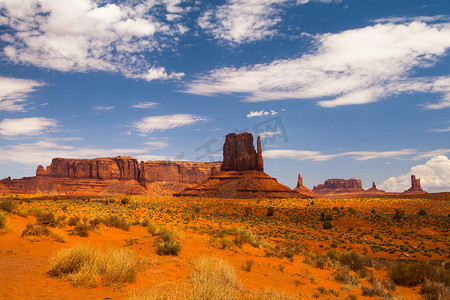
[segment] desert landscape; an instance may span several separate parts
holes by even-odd
[[[326,299],[450,300],[450,0],[229,0],[209,1],[187,0],[0,0],[0,300],[281,300]]]
[[[85,194],[80,196],[81,186],[74,190],[75,195],[17,194],[3,193],[0,199],[0,279],[2,286],[0,297],[19,299],[35,298],[44,299],[312,299],[363,299],[376,297],[390,299],[446,299],[449,295],[450,265],[450,193],[415,193],[389,194],[382,192],[374,196],[374,187],[366,194],[356,179],[326,181],[327,188],[340,187],[331,197],[317,195],[302,185],[301,175],[294,191],[280,184],[264,172],[262,154],[253,146],[253,137],[250,133],[228,134],[223,149],[224,161],[213,164],[214,171],[207,174],[208,179],[196,185],[191,181],[189,187],[180,192],[169,189],[176,197],[155,195],[153,190],[145,190],[138,180],[129,177],[124,170],[138,170],[134,161],[115,173],[108,167],[103,169],[104,179],[85,179]],[[81,174],[78,167],[61,171],[67,180],[82,183],[80,177],[92,177],[91,172]],[[37,176],[57,177],[56,158],[45,171],[38,166]],[[131,190],[129,184],[121,185],[109,195],[112,177],[121,184],[137,181]],[[173,182],[166,176],[159,187],[174,186],[179,174],[172,173]],[[420,189],[420,181],[413,178],[414,189]],[[102,181],[93,189],[88,180]],[[65,185],[57,179],[54,184]],[[71,160],[65,165],[74,166]]]

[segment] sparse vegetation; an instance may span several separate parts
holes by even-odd
[[[7,216],[4,212],[0,211],[0,233],[2,233],[6,231],[8,227],[8,220]]]
[[[156,251],[158,255],[178,255],[181,250],[181,246],[177,239],[177,238],[173,231],[165,227],[160,227],[157,234],[159,235],[158,239],[155,242],[156,248],[157,246],[157,251]]]
[[[56,277],[65,277],[72,281],[75,285],[96,286],[102,281],[105,286],[116,284],[131,283],[136,282],[137,273],[143,269],[143,262],[137,259],[131,251],[123,249],[110,249],[104,252],[87,245],[75,245],[75,246],[63,249],[57,252],[50,260],[50,266],[49,275]]]

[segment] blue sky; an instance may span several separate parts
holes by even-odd
[[[49,165],[52,157],[76,157],[89,158],[122,155],[129,155],[141,160],[178,160],[201,161],[220,160],[224,137],[228,132],[247,131],[263,136],[266,173],[294,188],[298,172],[302,174],[305,185],[311,188],[329,178],[359,178],[366,189],[374,181],[387,191],[402,191],[408,188],[410,174],[421,177],[423,187],[429,191],[450,191],[450,3],[446,0],[376,0],[246,0],[208,1],[159,0],[142,1],[72,0],[0,0],[0,177],[33,176],[37,165]]]

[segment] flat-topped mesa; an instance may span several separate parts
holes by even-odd
[[[256,151],[253,142],[253,137],[251,133],[245,132],[239,134],[231,133],[227,135],[223,147],[223,161],[221,169],[223,171],[249,171],[253,170],[260,171],[264,171],[262,153],[260,137],[257,140],[257,147],[258,151]]]
[[[60,177],[67,178],[90,179],[96,179],[111,180],[115,179],[122,180],[135,180],[139,181],[140,175],[140,169],[138,161],[134,158],[123,156],[119,156],[117,157],[100,158],[90,159],[55,158],[54,158],[49,166],[45,169],[40,164],[36,171],[36,176],[41,177]]]
[[[418,194],[422,193],[426,193],[426,192],[422,190],[420,182],[420,178],[416,178],[416,176],[415,175],[411,175],[411,188],[403,192],[406,193],[418,193]]]
[[[316,186],[314,186],[312,191],[318,194],[324,194],[345,193],[349,193],[364,192],[362,185],[361,180],[355,179],[356,178],[351,178],[347,180],[343,179],[329,179],[324,182],[324,184],[320,184]]]

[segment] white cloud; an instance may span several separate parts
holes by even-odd
[[[42,117],[34,117],[30,118],[10,119],[5,119],[0,122],[0,134],[7,137],[22,136],[20,135],[31,136],[38,135],[56,126],[57,126],[57,121],[53,119],[50,119]]]
[[[354,151],[331,154],[325,154],[319,151],[298,150],[280,149],[275,149],[271,150],[267,150],[262,153],[265,158],[270,158],[274,159],[281,158],[287,158],[292,159],[303,160],[324,161],[339,157],[349,157],[356,160],[361,161],[372,159],[383,158],[396,158],[405,156],[409,156],[416,153],[417,151],[413,149],[405,149],[394,151]]]
[[[175,114],[173,115],[151,116],[143,118],[141,121],[135,123],[134,126],[136,130],[142,133],[149,133],[156,130],[165,130],[194,124],[202,121],[206,121],[208,119],[206,118],[189,114]]]
[[[154,102],[140,102],[131,106],[133,108],[140,108],[144,109],[149,108],[153,108],[159,105],[158,103]]]
[[[280,131],[267,131],[265,132],[260,132],[258,135],[263,139],[267,138],[271,138],[278,135],[282,135],[284,133]]]
[[[239,68],[229,67],[216,69],[198,78],[187,86],[185,92],[202,95],[209,95],[239,93],[247,94],[246,101],[258,101],[292,99],[316,99],[321,107],[332,107],[368,103],[390,95],[405,93],[422,92],[435,93],[443,96],[439,103],[425,104],[427,109],[438,109],[450,106],[450,76],[417,78],[412,77],[413,69],[428,67],[437,62],[439,58],[447,54],[450,47],[450,23],[428,25],[424,23],[413,22],[408,24],[379,24],[363,28],[315,36],[317,48],[316,50],[299,58],[276,60],[270,63],[247,66]]]
[[[396,192],[401,192],[410,188],[411,184],[410,176],[415,174],[416,178],[420,178],[422,188],[426,191],[433,192],[450,191],[450,160],[445,156],[434,156],[424,164],[413,166],[409,173],[396,177],[391,177],[381,184],[379,187],[387,191]]]
[[[279,113],[273,110],[267,111],[262,110],[258,111],[251,111],[248,115],[247,113],[247,118],[263,116],[273,115],[277,115],[275,114]]]
[[[199,26],[217,39],[224,40],[233,44],[237,44],[256,41],[272,36],[278,32],[274,27],[282,20],[280,16],[283,7],[305,4],[311,1],[309,0],[228,0],[227,3],[216,8],[208,10],[202,14],[198,21]],[[317,1],[329,3],[335,1],[331,0],[317,0]]]
[[[96,110],[110,110],[114,109],[114,106],[97,106],[93,108]]]
[[[150,141],[144,143],[147,147],[148,145],[150,149],[160,149],[168,147],[168,143],[165,141],[154,139],[150,139]]]
[[[130,75],[131,78],[137,78],[144,79],[148,81],[157,80],[178,79],[182,78],[185,74],[181,72],[179,73],[175,73],[173,72],[169,74],[166,71],[164,67],[153,67],[149,69],[144,73],[136,75]]]
[[[161,50],[162,45],[169,46],[174,44],[176,39],[170,38],[176,35],[180,35],[187,31],[181,24],[164,23],[165,14],[175,11],[180,15],[184,14],[187,9],[180,7],[182,0],[136,1],[122,1],[110,3],[100,0],[0,0],[0,7],[3,17],[1,23],[9,28],[0,38],[7,45],[4,49],[4,55],[14,62],[27,64],[64,71],[82,71],[97,70],[115,72],[120,72],[128,77],[152,80],[148,73],[152,64],[141,53]],[[170,79],[177,76],[171,74],[158,79]]]
[[[426,16],[406,17],[397,17],[379,18],[372,21],[375,23],[397,23],[414,22],[412,21],[420,22],[424,22],[428,23],[442,21],[448,21],[450,20],[450,16],[446,15],[437,15],[433,16]]]
[[[11,111],[25,111],[26,100],[33,91],[38,87],[44,84],[37,82],[33,80],[20,79],[4,77],[0,77],[0,110]]]
[[[118,156],[120,155],[135,156],[140,159],[145,158],[145,160],[150,159],[158,160],[169,159],[165,156],[153,155],[149,154],[148,148],[125,148],[107,149],[91,147],[77,147],[58,143],[58,141],[54,139],[46,139],[33,143],[26,143],[14,145],[0,146],[0,163],[12,162],[34,166],[41,164],[46,166],[50,163],[52,158],[58,157],[75,158],[87,158],[110,157]]]

